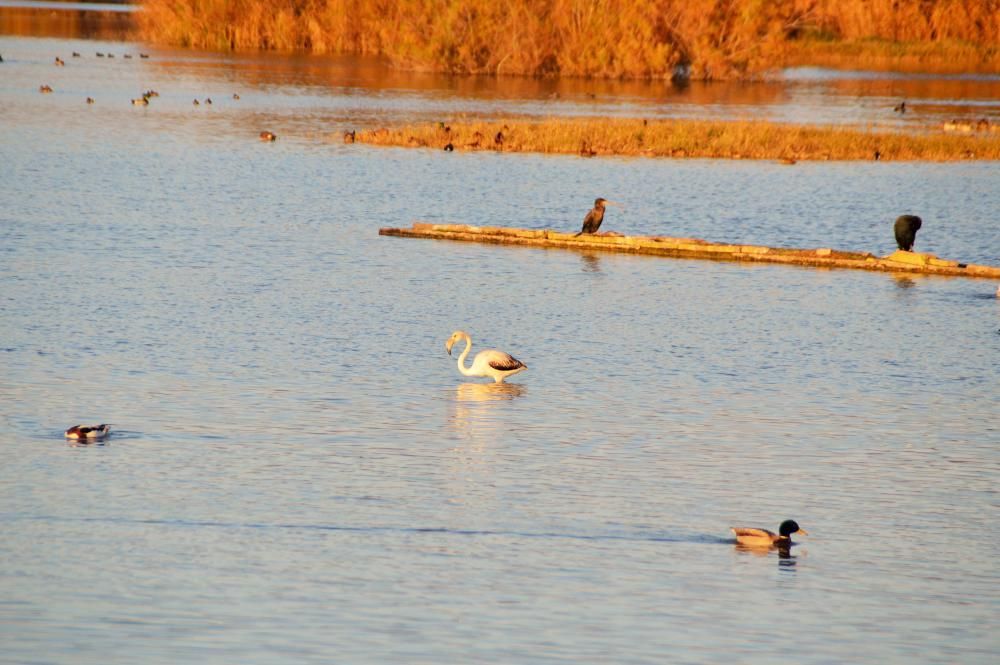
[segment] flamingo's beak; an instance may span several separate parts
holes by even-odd
[[[445,344],[446,349],[449,355],[453,354],[452,353],[452,348],[454,343],[454,339],[450,338]]]

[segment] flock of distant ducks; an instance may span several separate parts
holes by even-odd
[[[159,97],[159,92],[151,89],[142,93],[141,96],[130,100],[131,104],[135,106],[148,106],[152,98]],[[271,131],[262,131],[259,136],[262,141],[274,141],[278,137]],[[208,97],[201,101],[196,98],[192,101],[192,106],[213,105],[212,99]],[[49,84],[44,84],[39,87],[39,92],[44,94],[53,92],[53,88]],[[116,58],[114,53],[95,52],[96,57],[103,58]],[[57,55],[54,60],[55,66],[65,66],[67,62]],[[85,99],[87,104],[95,104],[95,99],[89,96]],[[149,55],[145,53],[139,53],[139,59],[149,59]],[[237,93],[233,93],[232,99],[239,101],[241,96]],[[72,52],[72,58],[78,58],[82,57],[79,52]],[[123,54],[123,59],[132,59],[134,55],[128,54]],[[0,62],[4,62],[2,56],[0,56]]]
[[[951,133],[993,132],[1000,131],[1000,125],[996,124],[991,124],[988,118],[983,117],[976,121],[965,119],[954,119],[943,123],[942,127],[943,131]],[[893,111],[902,115],[907,112],[907,106],[905,100],[894,106]]]

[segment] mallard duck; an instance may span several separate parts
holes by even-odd
[[[751,547],[770,546],[778,547],[791,545],[791,535],[796,534],[809,535],[806,531],[801,529],[794,520],[785,520],[779,527],[779,533],[775,533],[765,529],[746,527],[732,527],[738,544]]]
[[[105,437],[110,433],[110,424],[102,424],[98,425],[77,425],[70,428],[65,432],[65,437],[71,439],[79,440],[80,439],[99,439]]]

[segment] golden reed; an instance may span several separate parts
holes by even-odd
[[[1000,0],[504,0],[188,0],[142,0],[143,10],[137,13],[139,36],[152,42],[217,50],[263,49],[382,55],[401,68],[472,74],[670,79],[674,78],[715,79],[754,78],[787,64],[807,64],[811,54],[827,63],[859,67],[907,64],[942,69],[1000,67]]]
[[[1000,159],[1000,132],[995,125],[968,135],[883,133],[846,128],[786,125],[754,121],[725,122],[721,121],[558,118],[535,122],[522,120],[440,123],[356,132],[356,141],[377,145],[432,148],[462,151],[479,150],[572,154],[587,156],[621,155],[625,156],[686,157],[783,160],[789,163],[800,160],[920,160],[943,161]]]

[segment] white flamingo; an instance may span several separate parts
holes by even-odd
[[[505,352],[492,349],[481,351],[475,357],[471,366],[467,368],[464,363],[472,345],[470,336],[466,332],[458,330],[454,332],[444,345],[451,356],[452,348],[458,341],[462,340],[466,341],[466,347],[460,355],[457,362],[459,371],[466,376],[492,377],[496,383],[503,383],[505,378],[527,369],[526,365]]]

